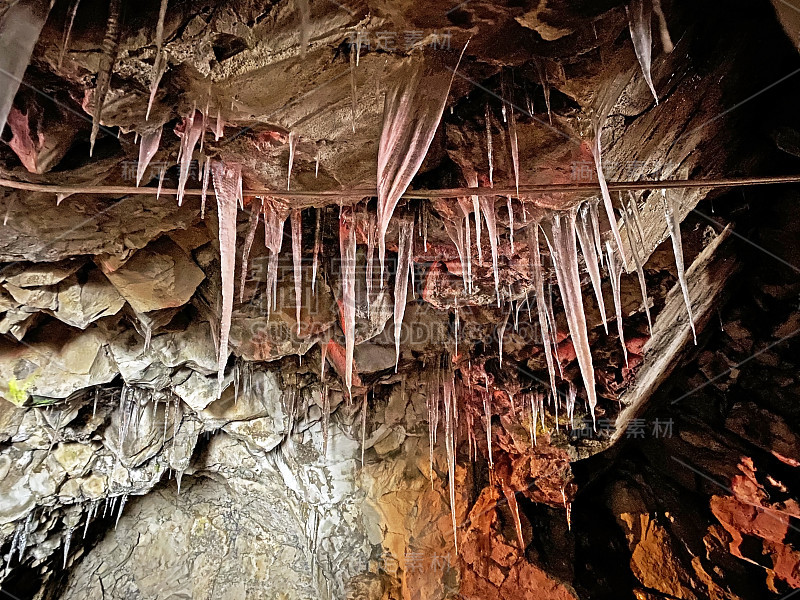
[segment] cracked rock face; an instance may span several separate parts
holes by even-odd
[[[20,599],[233,599],[334,600],[780,598],[800,588],[797,471],[800,467],[797,359],[799,227],[795,186],[614,191],[601,199],[596,163],[608,181],[706,179],[797,173],[800,152],[797,112],[798,18],[784,3],[645,1],[592,3],[468,1],[451,7],[422,2],[168,1],[159,45],[159,1],[55,1],[0,2],[0,65],[8,73],[35,40],[21,86],[0,93],[8,105],[0,162],[0,589]],[[574,271],[553,224],[578,213]],[[432,197],[418,191],[479,186],[498,195]],[[411,188],[385,219],[385,188]],[[240,172],[242,193],[225,194],[220,174]],[[582,184],[580,191],[529,190],[544,184]],[[579,305],[586,327],[574,325]]]

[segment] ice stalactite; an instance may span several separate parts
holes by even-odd
[[[594,161],[599,184],[600,186],[605,208],[615,243],[627,269],[627,263],[624,257],[622,241],[613,204],[602,167],[602,149],[601,142],[602,128],[605,117],[600,117],[595,125],[595,136],[591,151]]]
[[[483,256],[481,238],[481,216],[480,197],[477,195],[471,195],[472,211],[474,215],[475,223],[475,235],[477,250],[478,260],[479,264],[483,262]],[[465,175],[468,187],[474,188],[478,188],[478,179],[476,171],[468,171]]]
[[[321,235],[322,213],[322,208],[316,208],[315,211],[316,218],[312,265],[312,279],[311,284],[312,294],[315,294],[316,286],[316,282],[319,263],[319,256],[321,249],[321,242],[322,244]]]
[[[555,395],[556,391],[555,372],[555,363],[552,351],[552,342],[544,292],[544,285],[540,250],[539,245],[539,222],[533,222],[528,227],[529,263],[529,267],[535,290],[538,318],[551,388],[551,394]]]
[[[204,161],[201,192],[201,219],[205,219],[205,214],[207,194],[208,187],[210,179],[211,167],[211,159],[207,156]]]
[[[608,270],[611,282],[617,323],[619,336],[625,359],[626,365],[628,364],[627,348],[625,344],[623,325],[621,302],[621,276],[623,268],[619,262],[617,253],[612,248],[607,240],[606,245]]]
[[[282,246],[285,221],[288,216],[288,208],[275,198],[265,198],[262,206],[265,234],[265,246],[270,252],[267,268],[266,286],[267,304],[267,318],[277,306],[277,282],[280,250]]]
[[[570,422],[570,426],[574,429],[574,411],[577,394],[577,390],[576,387],[572,381],[570,381],[568,387],[568,393],[566,403],[566,408],[567,416]]]
[[[364,456],[365,454],[366,442],[366,425],[368,409],[368,394],[365,392],[364,394],[361,411],[361,465],[363,469],[365,462]]]
[[[602,320],[606,334],[608,330],[605,306],[602,289],[602,282],[598,263],[597,248],[594,237],[594,230],[591,223],[590,207],[588,203],[584,203],[579,209],[580,213],[577,223],[577,234],[590,278],[595,294]]]
[[[186,183],[187,183],[193,155],[196,145],[205,130],[205,124],[203,114],[195,110],[192,114],[183,119],[183,124],[182,131],[176,131],[181,138],[181,142],[178,155],[179,173],[177,204],[181,206],[183,201]]]
[[[398,233],[398,259],[394,290],[394,331],[396,354],[395,372],[397,372],[399,363],[402,326],[406,306],[409,276],[409,271],[412,264],[413,232],[414,222],[412,218],[405,217],[400,219]]]
[[[548,116],[549,122],[552,126],[551,98],[550,100],[550,87],[545,70],[539,61],[536,61],[536,67],[542,89]]]
[[[215,161],[212,165],[213,180],[217,203],[219,226],[219,238],[222,303],[220,318],[218,358],[218,395],[221,395],[225,368],[228,356],[228,342],[231,324],[234,294],[234,274],[235,268],[237,207],[239,191],[238,182],[241,176],[241,167],[237,165],[227,165],[220,161]]]
[[[671,239],[674,253],[677,273],[683,297],[686,305],[689,322],[693,335],[694,343],[697,343],[696,333],[693,316],[690,297],[688,291],[688,285],[685,276],[682,242],[680,227],[680,222],[673,206],[672,198],[667,194],[666,190],[662,190],[662,197],[667,225]]]
[[[343,207],[340,214],[339,235],[341,266],[342,308],[343,317],[342,322],[345,338],[345,383],[350,397],[352,400],[352,386],[353,358],[355,342],[355,318],[356,314],[355,297],[356,243],[354,216],[352,207]]]
[[[639,228],[631,223],[631,219],[626,219],[626,231],[632,254],[636,268],[643,304],[646,314],[649,330],[652,336],[652,323],[645,276],[642,263],[642,259],[639,253],[643,246],[643,237],[634,235],[634,230]],[[635,197],[631,203],[635,205]],[[629,213],[634,213],[632,208]]]
[[[287,175],[287,192],[290,188],[290,184],[293,166],[295,156],[296,142],[296,133],[293,131],[288,134],[288,145],[289,153]]]
[[[575,351],[586,388],[590,411],[594,419],[594,410],[597,402],[593,367],[582,297],[576,245],[576,212],[575,209],[563,212],[557,211],[553,213],[547,237],[551,252],[569,329]]]
[[[493,163],[493,141],[491,127],[491,115],[488,103],[485,106],[486,137],[487,139],[487,149],[488,169],[490,186],[493,187],[493,174],[494,170]]]
[[[308,46],[310,38],[310,20],[311,14],[309,0],[296,0],[296,4],[300,17],[301,22],[300,29],[300,48],[301,56],[305,56]]]
[[[300,335],[301,325],[302,293],[302,212],[299,208],[291,211],[291,228],[292,248],[293,266],[294,286],[296,310],[297,330],[297,334]]]
[[[594,198],[587,201],[586,202],[589,208],[589,218],[592,228],[594,241],[596,249],[596,254],[599,260],[601,266],[604,262],[604,253],[602,239],[600,231],[598,208],[599,200],[598,198]]]
[[[154,156],[158,151],[162,133],[162,127],[150,133],[143,134],[140,142],[139,155],[137,167],[136,182],[137,188],[140,184],[143,176],[149,164]]]
[[[492,416],[491,405],[491,392],[487,383],[487,392],[481,392],[486,424],[487,449],[488,453],[488,465],[490,469],[493,469],[492,438],[492,429],[491,420]]]
[[[661,0],[652,0],[652,4],[653,12],[656,16],[658,20],[661,40],[662,48],[665,53],[670,53],[673,51],[674,47],[667,25],[666,19],[661,4]]]
[[[5,127],[8,115],[12,107],[14,98],[30,61],[32,53],[53,3],[31,3],[18,1],[10,3],[0,19],[0,133]]]
[[[655,99],[657,105],[659,101],[653,84],[651,71],[652,51],[651,18],[651,8],[648,0],[631,0],[626,9],[631,37],[636,55],[645,80]]]
[[[395,85],[387,91],[384,106],[383,122],[378,151],[377,185],[378,197],[378,230],[377,237],[382,288],[384,283],[385,239],[390,220],[399,201],[419,169],[432,142],[442,117],[451,85],[462,56],[466,48],[466,44],[450,78],[441,77],[441,72],[437,69],[428,70],[424,61],[413,58],[406,59],[395,79]]]
[[[105,36],[102,45],[102,49],[97,76],[97,82],[94,94],[94,101],[92,125],[90,137],[90,156],[92,156],[94,146],[101,122],[103,106],[110,87],[111,77],[118,50],[120,33],[119,23],[121,6],[121,0],[110,0]]]
[[[442,219],[445,230],[448,236],[455,246],[460,259],[463,284],[465,293],[469,293],[470,288],[469,282],[471,271],[468,271],[469,261],[469,249],[466,244],[464,234],[464,228],[457,216],[454,220],[444,218]]]
[[[255,237],[262,209],[263,199],[257,196],[250,205],[250,213],[248,221],[248,228],[242,250],[242,263],[240,269],[240,280],[239,301],[244,302],[245,285],[248,273],[248,269],[249,257]]]
[[[128,496],[129,495],[125,494],[120,497],[120,502],[115,523],[115,530],[118,525],[120,519],[124,508],[127,502]]]
[[[166,53],[162,52],[164,33],[164,26],[168,4],[168,0],[161,0],[156,28],[156,34],[155,38],[156,46],[155,60],[153,66],[151,74],[150,92],[145,120],[149,120],[149,116],[153,105],[160,81],[166,71],[167,63]]]
[[[59,68],[62,66],[64,57],[68,49],[71,37],[71,34],[78,8],[81,0],[72,0],[68,13],[67,23],[65,28],[61,46],[59,53],[57,64]]]
[[[520,177],[519,154],[519,148],[516,121],[516,117],[512,104],[509,117],[509,132],[511,152],[512,161],[516,191],[517,196],[519,196],[519,183]]]
[[[62,569],[66,569],[69,553],[73,531],[73,528],[68,528],[65,535],[63,554]]]
[[[351,122],[352,132],[355,133],[356,129],[357,97],[357,89],[356,70],[358,58],[358,51],[354,52],[351,45],[350,62],[350,77],[351,99]]]
[[[456,406],[456,398],[452,372],[450,373],[448,382],[446,374],[443,383],[442,393],[445,412],[444,418],[445,422],[445,444],[448,464],[449,490],[451,517],[454,539],[454,544],[456,555],[458,554],[458,543],[455,498],[456,443],[456,435],[457,427],[455,422]]]
[[[515,253],[514,234],[514,214],[512,204],[512,199],[509,194],[507,197],[507,207],[509,222],[509,234],[510,248],[512,255]]]
[[[472,241],[470,221],[469,217],[471,210],[467,199],[459,197],[457,200],[464,218],[464,257],[466,260],[466,275],[468,287],[467,293],[472,293],[473,289],[472,264],[471,256],[472,246]],[[462,268],[464,264],[462,261]]]
[[[509,319],[511,312],[511,308],[509,305],[509,310],[506,315],[502,322],[497,329],[498,338],[498,342],[499,364],[502,370],[503,358],[503,341],[505,332]],[[513,405],[513,399],[512,402]]]
[[[496,218],[494,197],[486,196],[482,196],[479,200],[480,207],[484,220],[486,224],[487,234],[489,238],[496,295],[497,305],[500,306],[499,282],[498,251],[498,236],[496,222]]]
[[[366,263],[365,284],[367,311],[368,316],[370,315],[373,289],[374,256],[376,228],[376,218],[375,213],[368,211],[366,227],[367,242],[366,255]]]

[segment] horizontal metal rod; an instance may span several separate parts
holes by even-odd
[[[408,190],[402,197],[408,199],[427,199],[472,196],[505,196],[520,197],[550,193],[601,193],[597,182],[575,183],[541,184],[516,187],[495,187],[457,188],[430,190]],[[675,189],[722,188],[791,183],[800,183],[800,175],[689,180],[635,181],[608,181],[609,191]],[[156,193],[155,187],[62,185],[33,183],[0,178],[0,187],[59,195],[82,194],[123,195],[152,195]],[[328,191],[290,191],[260,188],[244,190],[244,196],[268,196],[287,199],[352,199],[378,196],[376,189],[359,189]],[[186,196],[201,196],[202,190],[194,188],[183,191]],[[164,195],[178,195],[178,190],[174,188],[163,188],[160,193]],[[208,189],[207,196],[215,196],[213,189]]]

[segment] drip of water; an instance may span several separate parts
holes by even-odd
[[[425,73],[425,62],[409,59],[403,64],[395,85],[387,92],[384,107],[384,115],[378,153],[377,185],[378,195],[378,237],[381,288],[384,284],[385,238],[391,217],[401,196],[406,191],[421,165],[432,142],[441,119],[452,82],[466,48],[466,44],[450,79],[442,78],[440,72]]]
[[[220,161],[215,161],[212,165],[213,180],[217,203],[219,223],[219,240],[221,271],[222,305],[220,324],[218,359],[218,396],[221,395],[225,368],[228,356],[228,340],[230,331],[234,293],[234,278],[236,247],[236,226],[238,190],[237,183],[242,169],[237,165],[227,165]]]
[[[680,286],[687,310],[688,318],[693,335],[694,343],[697,344],[696,331],[692,311],[687,282],[685,277],[684,264],[680,224],[671,199],[667,194],[666,190],[662,190],[662,196],[667,224],[672,243],[678,277]]]
[[[590,410],[594,419],[594,409],[597,402],[594,377],[594,373],[582,298],[575,236],[576,222],[576,215],[574,210],[563,212],[553,212],[548,240],[570,332],[584,382],[586,387]]]
[[[291,211],[291,225],[292,245],[293,267],[294,285],[296,309],[297,333],[299,336],[301,327],[302,281],[302,212],[299,208]]]
[[[399,223],[398,240],[398,261],[394,291],[394,332],[396,352],[396,359],[395,372],[397,372],[399,361],[402,324],[406,306],[410,265],[412,261],[412,240],[414,221],[410,218],[402,218]]]
[[[625,359],[626,365],[628,364],[627,348],[625,344],[623,328],[621,302],[621,284],[620,277],[623,269],[618,260],[617,255],[613,250],[609,242],[606,242],[607,258],[608,269],[612,286],[613,295],[619,336]]]
[[[355,341],[355,289],[356,243],[354,218],[352,207],[343,207],[340,215],[339,238],[342,267],[341,269],[342,303],[343,318],[342,322],[345,336],[346,355],[345,362],[345,382],[350,397],[352,400],[352,383],[353,357]]]
[[[651,8],[649,3],[644,0],[631,0],[626,9],[631,37],[636,55],[646,82],[654,97],[657,106],[659,100],[653,84],[651,71],[652,49],[651,20]]]
[[[605,305],[603,295],[601,278],[596,251],[596,240],[593,239],[594,233],[591,223],[590,208],[588,204],[583,204],[580,209],[580,217],[577,222],[577,235],[590,277],[606,334],[608,330]]]
[[[136,181],[136,186],[138,187],[145,172],[149,164],[153,157],[158,151],[162,133],[162,129],[160,128],[152,132],[143,135],[141,139],[138,159]]]

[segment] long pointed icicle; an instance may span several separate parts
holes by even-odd
[[[402,218],[399,223],[398,242],[398,262],[395,281],[394,298],[394,330],[396,353],[396,359],[395,372],[397,372],[399,361],[402,324],[406,306],[410,265],[411,261],[413,227],[414,223],[412,218]]]
[[[166,71],[167,63],[167,59],[166,55],[162,50],[163,46],[164,26],[168,4],[168,0],[161,0],[158,19],[156,29],[156,47],[155,60],[153,65],[151,77],[150,92],[145,120],[149,120],[149,116],[154,102],[160,81]]]
[[[480,197],[476,195],[471,195],[472,211],[474,213],[477,251],[479,263],[482,263],[483,259],[481,236],[481,220]],[[472,171],[466,174],[466,179],[468,187],[478,188],[478,179],[476,171]]]
[[[590,207],[587,203],[580,207],[580,217],[577,223],[577,233],[581,248],[590,277],[597,301],[603,324],[606,334],[608,331],[606,312],[602,289],[602,283],[599,268],[593,229],[591,224]]]
[[[652,336],[652,323],[647,290],[646,281],[641,258],[639,252],[643,245],[642,238],[635,236],[633,230],[637,228],[631,222],[631,220],[626,218],[626,229],[627,235],[637,272],[643,304],[646,314],[649,330]],[[631,203],[635,205],[635,198]]]
[[[655,99],[656,104],[660,103],[653,83],[651,71],[652,51],[651,16],[651,8],[649,3],[644,0],[631,0],[630,4],[626,7],[631,37],[635,52],[645,80]]]
[[[515,184],[517,196],[519,196],[519,186],[520,174],[518,137],[516,123],[516,117],[512,104],[509,117],[509,134],[511,145],[511,154],[514,173]]]
[[[610,243],[606,241],[606,246],[608,267],[612,288],[619,336],[626,364],[628,364],[627,348],[625,344],[623,325],[621,302],[621,279],[622,268],[617,259],[617,255],[611,247]]]
[[[94,96],[94,101],[92,125],[90,137],[90,156],[92,156],[94,146],[101,122],[103,105],[110,86],[112,72],[117,55],[120,34],[119,23],[121,4],[121,0],[110,0],[105,36],[102,45],[101,57]]]
[[[687,310],[688,318],[693,335],[694,343],[697,344],[696,332],[691,305],[691,301],[688,292],[688,287],[685,275],[682,243],[680,225],[671,200],[667,195],[666,190],[662,190],[662,198],[664,203],[665,215],[673,248],[679,282]]]
[[[297,331],[298,335],[300,334],[301,322],[302,294],[302,213],[300,209],[296,209],[291,212],[292,255],[293,257],[293,266],[294,286],[296,309]]]
[[[287,192],[290,188],[290,184],[295,154],[296,142],[296,133],[292,131],[289,133],[288,138],[289,153],[287,175]]]
[[[315,293],[316,281],[319,263],[319,256],[321,249],[321,232],[322,212],[321,208],[315,208],[316,217],[315,234],[313,251],[312,274],[311,288],[313,294]]]
[[[456,397],[452,380],[443,382],[443,400],[445,411],[445,442],[448,466],[449,488],[452,528],[453,526],[454,544],[456,555],[458,554],[458,544],[455,499],[455,494],[456,438],[457,427],[455,422],[456,404]]]
[[[239,301],[244,302],[245,285],[248,273],[248,267],[249,257],[252,246],[257,230],[259,220],[262,210],[262,205],[263,201],[260,197],[256,197],[250,207],[250,214],[248,224],[248,229],[242,251],[242,261],[240,275],[240,288]]]
[[[488,167],[490,187],[493,187],[493,141],[491,129],[491,116],[488,103],[485,106],[485,118],[486,126],[487,148]]]
[[[218,365],[218,395],[221,395],[225,369],[228,355],[228,340],[230,331],[234,292],[234,279],[236,244],[236,226],[238,191],[238,180],[241,171],[239,166],[232,166],[226,165],[220,161],[215,161],[212,165],[213,179],[217,202],[219,222],[219,237],[222,289],[222,304],[219,340]]]
[[[384,283],[385,239],[391,217],[401,197],[405,192],[422,164],[440,123],[452,82],[466,48],[466,44],[450,79],[442,78],[439,69],[426,73],[424,62],[417,60],[409,59],[403,65],[395,80],[397,84],[387,92],[384,107],[383,123],[378,152],[377,184],[378,198],[378,230],[377,237],[382,288]]]
[[[542,271],[541,256],[539,246],[539,224],[535,222],[528,226],[529,266],[535,288],[538,317],[550,382],[552,395],[556,397],[555,366],[552,350],[552,345],[544,294],[544,287]]]
[[[140,142],[139,156],[137,168],[136,185],[138,187],[147,168],[153,157],[158,151],[162,133],[162,127],[152,132],[143,135]]]
[[[623,251],[623,245],[613,204],[607,184],[602,168],[602,151],[601,144],[602,122],[599,122],[596,127],[595,138],[592,147],[592,153],[604,203],[614,240],[621,255],[626,269],[627,265]]]
[[[352,399],[352,383],[353,359],[355,340],[355,289],[356,243],[354,216],[351,207],[344,207],[340,215],[339,240],[340,246],[343,325],[345,337],[346,356],[345,361],[345,383],[349,394]]]
[[[183,126],[183,131],[177,134],[182,137],[178,156],[179,170],[178,193],[178,206],[182,205],[186,183],[187,183],[193,154],[198,141],[203,134],[205,129],[203,114],[195,110],[192,115],[184,119]]]
[[[62,65],[64,57],[68,49],[72,31],[77,11],[81,0],[73,0],[68,13],[68,21],[65,29],[61,47],[59,54],[57,65],[60,69]]]
[[[582,298],[575,237],[576,221],[575,210],[562,213],[557,211],[553,215],[548,240],[550,246],[562,299],[571,337],[585,385],[591,413],[594,419],[594,410],[597,402],[594,373]]]
[[[498,255],[498,237],[496,223],[496,219],[494,197],[481,197],[479,201],[481,210],[485,221],[490,244],[497,303],[498,307],[500,306],[499,282]]]
[[[14,98],[27,68],[33,51],[49,13],[52,2],[47,5],[43,2],[37,3],[16,2],[10,4],[0,19],[0,134],[5,127],[8,115],[12,107]]]

